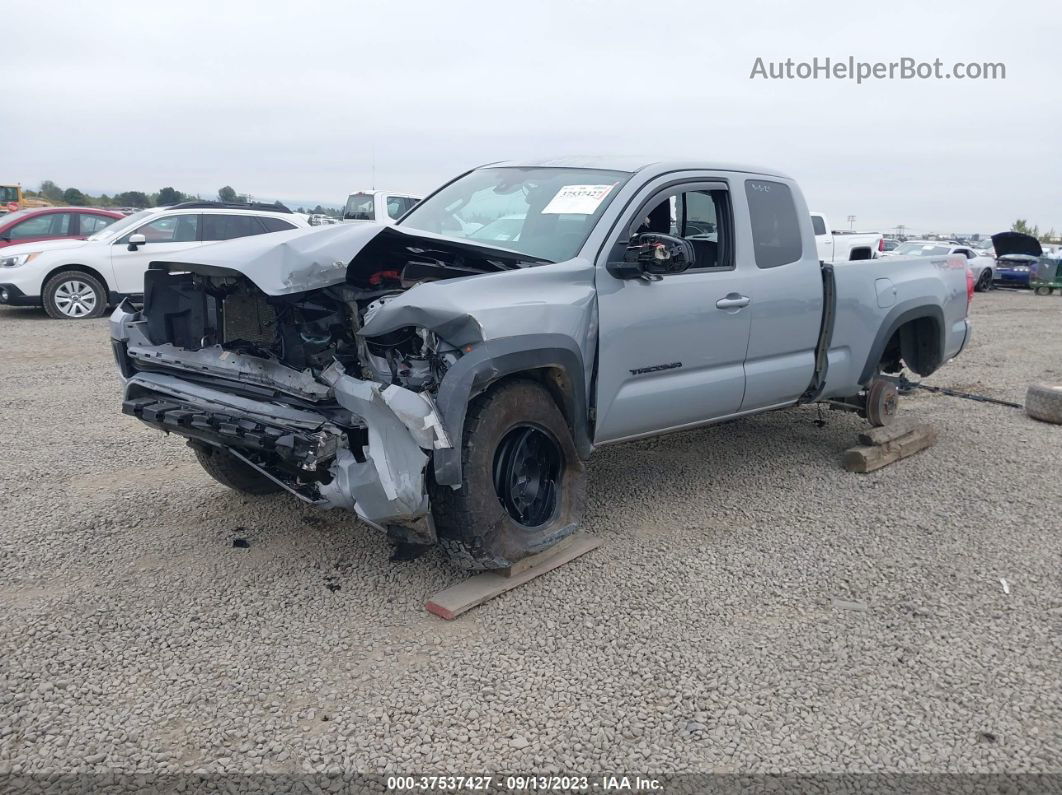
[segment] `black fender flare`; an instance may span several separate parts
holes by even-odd
[[[942,308],[936,305],[919,303],[925,299],[910,299],[893,307],[880,325],[859,380],[860,384],[865,386],[875,373],[886,346],[897,330],[906,323],[923,318],[931,318],[937,322],[940,336],[938,343],[942,355],[944,350],[946,332]]]
[[[469,402],[494,382],[507,375],[547,368],[562,368],[572,388],[565,398],[564,413],[569,420],[576,449],[582,458],[587,458],[592,450],[588,425],[588,404],[582,353],[573,339],[565,335],[543,333],[492,339],[476,345],[450,368],[443,378],[435,399],[436,405],[453,447],[436,449],[433,454],[434,477],[437,484],[458,487],[462,480],[462,462],[463,428]]]

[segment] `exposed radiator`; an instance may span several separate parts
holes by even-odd
[[[225,297],[223,304],[223,342],[231,342],[239,340],[268,345],[273,342],[276,322],[276,312],[262,297],[240,291]]]

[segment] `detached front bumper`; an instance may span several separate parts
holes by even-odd
[[[124,385],[123,412],[161,430],[226,450],[302,499],[321,507],[350,509],[369,524],[389,530],[394,526],[413,528],[418,539],[433,541],[424,473],[432,450],[452,446],[432,400],[425,394],[351,377],[335,364],[315,379],[308,371],[300,373],[271,361],[214,347],[188,352],[170,345],[155,346],[148,340],[141,315],[125,302],[111,316],[112,347]]]

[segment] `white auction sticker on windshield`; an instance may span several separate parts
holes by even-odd
[[[595,212],[614,185],[568,185],[560,188],[541,213],[546,214],[580,214],[589,215]]]

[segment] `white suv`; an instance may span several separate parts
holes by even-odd
[[[244,204],[240,205],[198,201],[189,201],[169,207],[146,209],[118,221],[84,240],[54,240],[10,246],[0,250],[0,304],[43,307],[51,317],[61,319],[85,319],[102,316],[109,305],[117,303],[125,296],[140,297],[143,293],[144,275],[151,261],[166,260],[212,242],[306,227],[307,220],[278,205]]]

